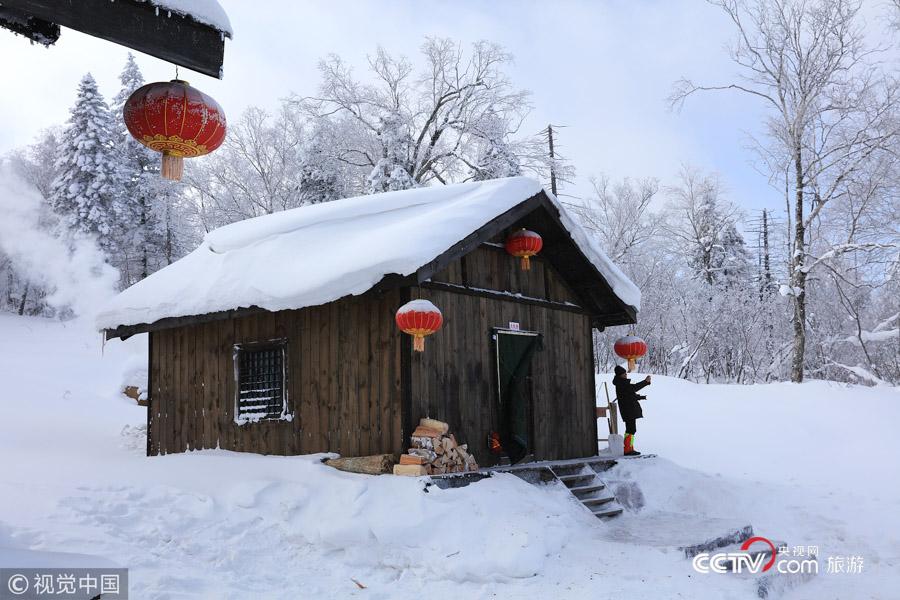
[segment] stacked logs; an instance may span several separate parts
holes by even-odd
[[[454,435],[449,432],[449,427],[447,423],[427,418],[423,418],[411,436],[411,447],[406,454],[401,455],[399,463],[392,468],[395,475],[415,476],[475,471],[479,468],[473,455],[469,453],[467,444],[458,444]]]

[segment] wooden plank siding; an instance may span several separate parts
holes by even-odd
[[[568,310],[526,303],[513,297],[503,298],[472,295],[471,290],[494,290],[552,302],[583,305],[582,301],[551,263],[541,255],[532,258],[530,271],[521,270],[519,260],[506,253],[500,234],[432,276],[431,281],[451,284],[465,288],[457,290],[424,286],[412,289],[413,297],[429,299],[443,311],[444,325],[439,333],[428,338],[425,353],[411,353],[412,418],[427,416],[447,421],[461,443],[467,443],[481,465],[495,464],[496,458],[488,453],[486,441],[489,433],[498,428],[499,413],[492,328],[507,328],[510,322],[518,322],[522,330],[542,333],[542,347],[532,358],[532,403],[535,460],[550,460],[591,456],[597,452],[591,317],[586,311]]]
[[[402,452],[408,447],[410,430],[424,416],[447,421],[460,443],[466,443],[481,465],[495,463],[486,446],[488,433],[499,428],[493,331],[517,321],[521,329],[542,334],[542,347],[532,358],[533,444],[536,461],[585,457],[597,454],[591,319],[584,301],[545,256],[533,257],[531,271],[521,271],[519,260],[505,253],[500,235],[458,258],[420,284],[376,291],[314,307],[276,312],[236,312],[223,319],[185,323],[151,332],[149,429],[148,454],[163,454],[201,448],[219,448],[268,454],[289,455],[332,451],[347,456]],[[294,420],[235,424],[234,345],[286,338],[287,401]],[[427,339],[425,353],[413,352],[411,339],[397,330],[393,315],[399,306],[413,297],[434,301],[444,315],[443,329]]]
[[[364,453],[399,452],[403,450],[400,429],[400,351],[403,334],[397,330],[392,317],[399,304],[400,292],[396,290],[381,294],[367,294],[319,307],[251,315],[151,332],[151,388],[149,410],[149,454],[164,454],[204,448],[218,448],[267,454],[303,454],[331,451],[350,456]],[[238,425],[234,422],[235,396],[234,344],[287,339],[286,357],[287,375],[285,384],[292,421],[273,420]]]
[[[576,294],[548,261],[539,255],[531,258],[531,269],[523,272],[519,267],[519,259],[511,256],[500,245],[484,244],[467,255],[450,263],[447,268],[430,277],[432,281],[464,286],[472,288],[508,292],[528,297],[562,303],[582,304]]]
[[[420,288],[415,295],[430,300],[442,309],[445,323],[439,333],[427,339],[425,353],[411,353],[412,385],[412,417],[416,419],[427,416],[448,422],[459,441],[467,444],[481,465],[491,465],[496,461],[487,451],[486,441],[489,432],[497,429],[497,398],[494,349],[491,337],[493,327],[506,328],[511,321],[518,322],[522,330],[542,333],[542,347],[532,358],[532,387],[534,430],[534,452],[536,460],[550,460],[591,456],[597,453],[593,369],[584,369],[592,360],[591,330],[589,315],[548,309],[516,302],[482,298],[446,291]]]

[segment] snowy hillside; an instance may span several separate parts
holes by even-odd
[[[820,547],[821,575],[786,594],[787,598],[881,598],[900,587],[900,442],[894,432],[900,420],[900,396],[894,388],[864,388],[819,382],[757,386],[703,386],[657,376],[649,389],[637,437],[637,449],[658,453],[659,459],[624,460],[608,474],[611,480],[638,484],[641,508],[604,523],[593,518],[558,485],[541,489],[504,474],[460,489],[438,490],[412,478],[354,476],[325,467],[314,457],[268,457],[209,451],[148,459],[144,455],[145,410],[117,393],[125,373],[140,371],[143,337],[102,345],[99,336],[74,324],[0,315],[0,452],[4,476],[0,481],[0,565],[118,565],[130,568],[133,598],[537,598],[755,598],[757,590],[747,581],[733,576],[695,573],[680,551],[648,541],[659,529],[679,527],[672,514],[752,524],[758,535]],[[825,574],[825,556],[859,555],[865,559],[863,574]]]

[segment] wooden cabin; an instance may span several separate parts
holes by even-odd
[[[536,181],[521,177],[373,195],[308,206],[232,224],[210,233],[196,251],[119,294],[100,314],[98,324],[110,339],[149,331],[148,456],[208,448],[285,455],[332,451],[348,457],[403,452],[419,419],[426,416],[445,421],[482,466],[495,464],[500,458],[489,453],[487,438],[495,430],[516,438],[528,460],[585,458],[597,454],[592,329],[635,322],[640,295],[636,288],[602,253],[594,241]],[[398,330],[393,316],[401,304],[416,298],[428,299],[443,311],[444,326],[426,340],[424,352],[413,352],[411,337]],[[523,227],[541,234],[544,246],[527,271],[503,248],[506,235]]]

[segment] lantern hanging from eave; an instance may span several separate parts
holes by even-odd
[[[628,361],[628,371],[630,372],[634,370],[636,366],[636,360],[646,354],[647,350],[647,343],[642,339],[633,335],[627,335],[616,340],[614,344],[614,350],[617,355]]]
[[[530,257],[534,256],[539,253],[543,245],[542,237],[537,233],[523,228],[508,236],[505,243],[506,251],[513,256],[521,259],[521,270],[530,270]]]
[[[205,155],[219,147],[226,137],[226,120],[223,110],[215,100],[191,86],[186,81],[176,80],[144,85],[133,93],[125,103],[123,114],[128,131],[142,144],[155,151],[162,153],[161,174],[165,179],[180,180],[183,174],[183,159]]]
[[[395,316],[396,324],[403,332],[413,336],[414,340],[413,344],[414,350],[420,352],[424,351],[424,341],[425,336],[433,334],[441,327],[443,320],[441,311],[430,301],[422,299],[417,299],[409,302],[400,307]]]

